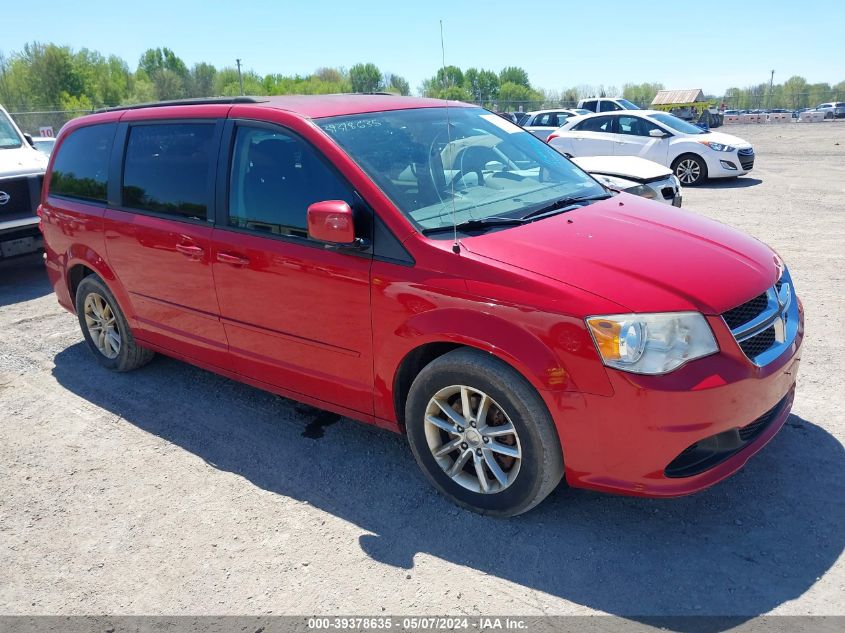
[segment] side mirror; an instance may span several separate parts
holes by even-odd
[[[667,135],[664,131],[657,129],[652,129],[648,132],[650,137],[659,138],[663,138],[667,136]]]
[[[352,209],[346,201],[330,200],[317,202],[310,205],[307,210],[307,224],[308,236],[312,239],[336,245],[355,245],[356,240]]]
[[[24,133],[23,135],[25,139],[29,144],[31,147],[35,148],[35,144],[32,136],[28,133]]]

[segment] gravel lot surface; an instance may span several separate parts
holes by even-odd
[[[37,257],[0,264],[0,614],[583,614],[602,612],[632,617],[662,614],[845,614],[845,450],[843,334],[845,318],[845,122],[821,124],[724,128],[752,142],[759,155],[750,176],[684,191],[686,209],[736,226],[773,246],[788,263],[807,312],[807,333],[794,413],[780,434],[736,476],[694,497],[664,501],[615,497],[561,488],[530,514],[510,520],[489,519],[459,510],[438,496],[418,471],[403,438],[318,411],[160,356],[140,372],[116,375],[98,367],[84,347],[76,319],[57,306]]]

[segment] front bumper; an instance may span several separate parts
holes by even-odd
[[[677,207],[682,207],[682,197],[680,184],[671,176],[668,176],[662,180],[652,181],[644,184],[648,187],[655,193],[655,200]]]
[[[718,152],[710,150],[703,155],[708,169],[708,177],[713,178],[721,178],[742,176],[753,170],[755,160],[756,156],[752,148],[746,148],[742,150],[735,150],[731,152]],[[740,154],[740,151],[745,152],[750,150],[750,154],[746,153]]]
[[[723,480],[738,470],[778,432],[789,415],[800,361],[799,351],[803,336],[803,311],[798,332],[792,344],[775,360],[761,368],[749,362],[719,317],[709,317],[721,351],[709,357],[700,359],[664,376],[645,376],[607,369],[615,395],[608,397],[577,393],[544,394],[553,414],[563,448],[567,482],[572,486],[637,496],[668,497],[694,493]],[[721,434],[731,435],[735,432],[746,438],[699,468],[686,471],[669,468],[681,455],[696,445],[705,448],[712,445],[712,437]]]

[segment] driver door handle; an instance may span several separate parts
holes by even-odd
[[[195,244],[185,243],[177,243],[175,246],[176,251],[188,257],[193,258],[201,258],[204,253],[203,248]]]

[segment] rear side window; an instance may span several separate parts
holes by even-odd
[[[609,111],[616,111],[624,109],[615,102],[609,101],[601,101],[600,104],[600,111],[604,112]]]
[[[592,112],[596,112],[597,110],[596,105],[597,107],[597,102],[595,101],[585,101],[582,105],[582,109],[588,110]]]
[[[598,116],[589,118],[576,125],[573,129],[580,131],[605,132],[610,133],[612,130],[613,117],[605,116]]]
[[[136,125],[130,128],[125,157],[122,187],[122,206],[127,208],[161,213],[186,218],[207,220],[208,203],[212,173],[212,149],[214,134],[214,123],[169,123]]]
[[[116,124],[112,123],[85,127],[74,130],[63,140],[55,159],[49,189],[50,194],[96,202],[106,202],[109,160]]]

